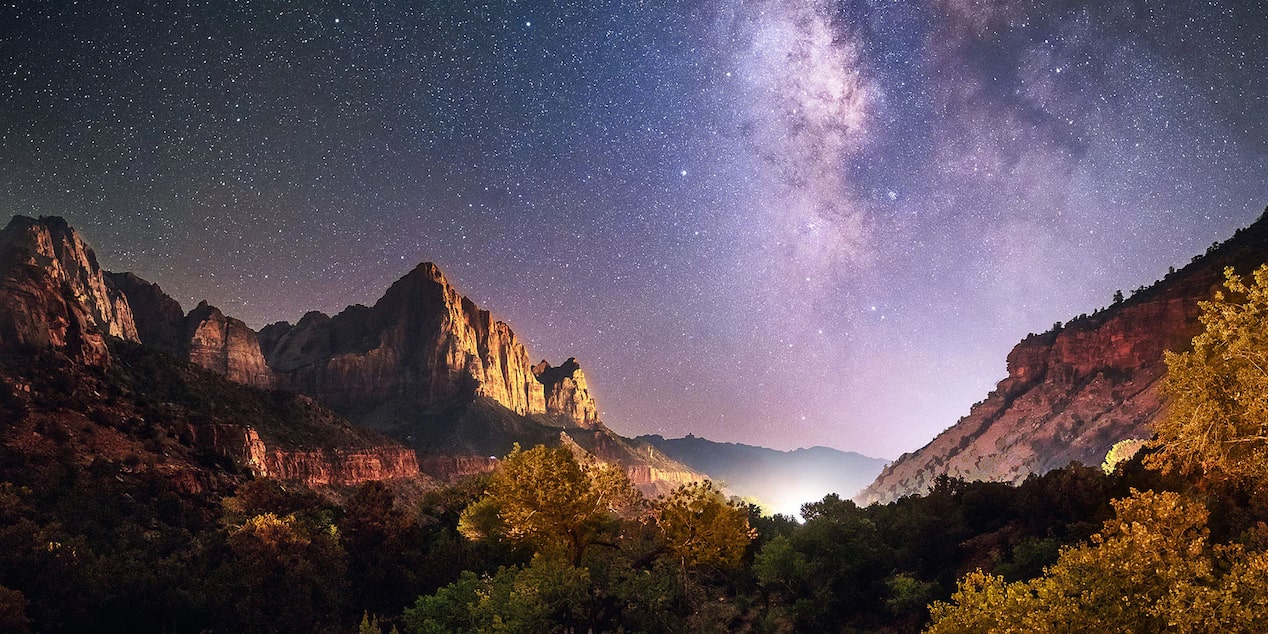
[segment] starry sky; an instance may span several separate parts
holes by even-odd
[[[697,435],[785,449],[819,444],[886,458],[918,448],[962,416],[1005,375],[1004,355],[1022,337],[1110,303],[1114,291],[1147,285],[1259,216],[1268,204],[1268,9],[1266,1],[1026,0],[588,0],[572,2],[213,2],[11,2],[0,4],[0,212],[65,216],[95,247],[103,266],[156,281],[188,309],[202,298],[255,326],[374,300],[420,261],[436,261],[459,289],[512,325],[535,359],[579,358],[609,426],[624,434]]]

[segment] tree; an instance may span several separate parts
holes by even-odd
[[[754,560],[753,568],[759,584],[766,592],[776,612],[786,612],[798,631],[830,631],[869,610],[880,608],[887,592],[886,580],[893,558],[867,511],[831,493],[820,501],[804,504],[801,510],[806,523],[787,538],[777,537],[766,544]]]
[[[1248,553],[1239,545],[1212,545],[1209,540],[1207,509],[1174,492],[1133,492],[1130,497],[1114,501],[1117,517],[1108,521],[1088,544],[1064,549],[1057,563],[1040,578],[1007,584],[1003,578],[977,571],[964,577],[950,603],[934,603],[929,634],[1012,632],[1120,631],[1147,632],[1262,631],[1268,623],[1268,613],[1261,608],[1268,603],[1268,556],[1261,552]]]
[[[523,452],[517,444],[491,477],[485,495],[465,510],[460,521],[460,531],[468,538],[498,537],[530,545],[538,552],[560,554],[574,566],[579,565],[589,546],[615,534],[618,516],[633,509],[642,498],[623,470],[616,466],[591,462],[579,463],[569,449],[540,446]]]
[[[458,580],[433,594],[419,597],[413,607],[405,610],[403,620],[406,632],[422,634],[481,632],[521,632],[528,633],[585,631],[591,606],[590,575],[588,569],[573,567],[556,559],[537,555],[527,567],[500,568],[494,576],[479,577],[470,571],[464,571]]]
[[[1167,472],[1196,473],[1216,479],[1268,481],[1268,264],[1257,269],[1249,281],[1236,274],[1231,267],[1225,270],[1227,292],[1217,292],[1212,300],[1200,303],[1204,331],[1193,339],[1191,352],[1165,354],[1168,371],[1164,391],[1171,399],[1171,413],[1156,424],[1158,453],[1149,457],[1147,464]]]
[[[316,524],[296,513],[279,516],[273,513],[264,513],[250,518],[228,535],[227,541],[232,556],[223,561],[218,573],[221,596],[231,609],[217,616],[228,620],[222,627],[227,630],[245,630],[261,632],[297,632],[312,631],[338,623],[345,582],[346,561],[335,526]]]
[[[683,568],[705,565],[733,567],[738,564],[749,543],[756,535],[749,525],[747,512],[744,507],[731,503],[707,480],[679,486],[672,494],[656,501],[654,514],[658,528],[668,551],[676,557]]]

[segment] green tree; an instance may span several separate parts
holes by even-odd
[[[459,527],[464,536],[473,539],[496,537],[531,545],[537,552],[559,554],[575,566],[580,564],[588,547],[598,542],[612,545],[611,539],[617,532],[619,515],[632,511],[642,499],[621,467],[589,461],[580,463],[569,449],[540,446],[523,452],[517,444],[491,477],[485,495],[463,512]]]
[[[262,632],[301,632],[333,626],[339,622],[341,604],[344,596],[346,561],[335,526],[315,524],[295,513],[279,516],[273,513],[264,513],[250,518],[232,530],[227,539],[231,556],[224,561],[218,575],[220,582],[219,597],[231,611],[218,617],[227,620],[224,628]]]
[[[404,611],[403,620],[407,632],[423,634],[491,632],[526,633],[584,631],[591,612],[590,574],[587,569],[574,567],[554,558],[537,555],[527,567],[502,568],[495,575],[482,578],[466,570],[457,581],[431,595],[419,597],[414,606]]]
[[[1146,463],[1166,471],[1198,474],[1217,479],[1268,481],[1268,264],[1254,271],[1251,281],[1237,275],[1231,267],[1225,270],[1225,292],[1217,292],[1212,300],[1200,303],[1204,331],[1194,338],[1191,352],[1166,353],[1168,372],[1164,390],[1171,399],[1170,414],[1156,424],[1158,451]]]
[[[766,544],[755,558],[753,569],[760,587],[765,590],[774,611],[787,613],[798,631],[830,631],[870,610],[879,610],[887,593],[885,578],[891,567],[893,558],[867,511],[832,493],[820,501],[804,504],[801,511],[806,523],[787,538],[777,537]]]

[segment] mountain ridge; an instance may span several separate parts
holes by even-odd
[[[859,503],[887,502],[906,495],[925,493],[941,474],[971,480],[991,480],[1016,483],[1033,474],[1041,474],[1075,461],[1098,466],[1111,446],[1120,440],[1151,437],[1150,423],[1165,414],[1166,402],[1159,389],[1166,372],[1163,351],[1187,349],[1191,338],[1200,330],[1198,302],[1209,298],[1222,284],[1224,267],[1232,266],[1243,274],[1268,260],[1268,209],[1263,216],[1222,243],[1217,243],[1179,270],[1172,269],[1164,278],[1090,315],[1081,315],[1045,333],[1031,334],[1016,345],[1006,357],[1008,376],[967,414],[920,449],[898,457],[856,499]]]
[[[386,477],[418,475],[420,464],[436,469],[429,475],[445,480],[490,468],[515,444],[569,444],[601,460],[621,463],[644,492],[659,493],[706,476],[632,440],[620,437],[603,424],[579,363],[572,357],[556,368],[544,360],[535,365],[511,328],[457,290],[434,263],[424,261],[391,285],[373,306],[351,305],[333,317],[312,310],[295,323],[277,322],[257,332],[204,301],[187,313],[158,286],[133,274],[102,271],[89,245],[62,218],[15,216],[0,234],[0,321],[0,351],[57,350],[77,362],[109,368],[115,340],[151,348],[247,387],[309,396],[361,427],[393,437],[410,449],[410,457],[383,446],[371,467],[349,452],[281,447],[244,423],[182,431],[185,443],[209,447],[248,467],[255,475],[298,479],[313,485],[357,479],[376,472]]]

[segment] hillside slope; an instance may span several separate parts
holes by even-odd
[[[1058,329],[1025,338],[1007,356],[1008,376],[964,417],[925,446],[894,461],[856,498],[860,503],[887,502],[902,496],[926,492],[936,477],[944,474],[963,479],[1014,482],[1075,462],[1098,466],[1111,446],[1122,439],[1151,437],[1150,423],[1165,413],[1165,402],[1159,386],[1166,372],[1163,351],[1185,349],[1200,327],[1198,302],[1207,299],[1221,285],[1225,266],[1245,273],[1268,260],[1268,212],[1224,243],[1215,245],[1188,265],[1126,299],[1089,316],[1079,316]]]

